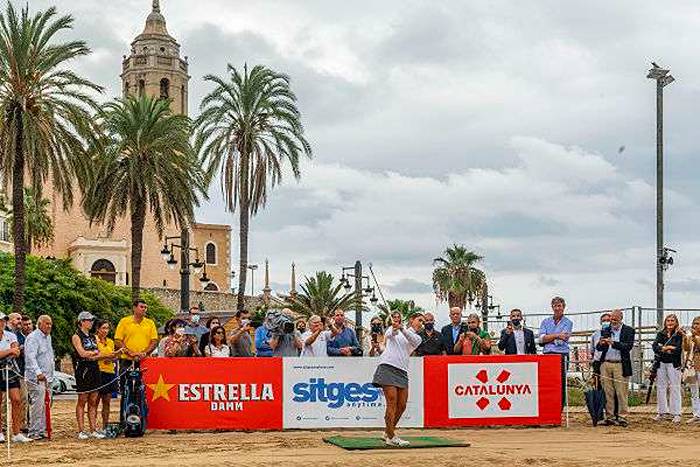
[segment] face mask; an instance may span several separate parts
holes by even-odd
[[[602,329],[609,329],[611,327],[611,323],[609,322],[605,322],[603,323],[602,324]]]
[[[521,319],[512,319],[511,322],[515,327],[519,327],[521,323]]]
[[[179,327],[180,328],[176,328],[175,333],[177,335],[181,336],[185,334],[185,328]]]
[[[198,324],[200,320],[200,316],[197,314],[193,315],[192,314],[191,321],[194,324]]]
[[[382,332],[382,329],[381,324],[372,324],[371,327],[372,333],[378,334]]]
[[[434,323],[432,322],[428,322],[424,324],[424,326],[427,331],[430,331],[434,330]]]

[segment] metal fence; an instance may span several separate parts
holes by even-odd
[[[650,308],[638,306],[631,306],[599,310],[572,312],[567,312],[566,316],[574,322],[574,331],[569,342],[571,350],[569,372],[585,374],[591,371],[591,358],[590,351],[592,334],[600,328],[600,317],[604,312],[609,312],[613,309],[620,309],[623,313],[623,322],[635,329],[635,345],[631,353],[634,373],[631,381],[643,387],[648,375],[648,370],[653,360],[653,352],[651,346],[658,332],[657,321],[657,308]],[[690,328],[693,318],[700,315],[700,308],[664,308],[663,312],[664,316],[671,313],[676,314],[681,325],[685,328]],[[486,323],[492,337],[498,338],[508,321],[508,315],[489,316]],[[551,317],[551,313],[525,314],[525,325],[532,329],[536,332],[542,320]]]

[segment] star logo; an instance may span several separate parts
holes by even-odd
[[[148,384],[147,386],[153,391],[152,402],[160,398],[170,401],[169,391],[176,385],[174,384],[169,384],[165,383],[161,373],[158,380],[156,384]]]

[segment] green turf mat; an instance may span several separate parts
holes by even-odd
[[[379,437],[356,437],[334,436],[323,439],[328,443],[349,450],[397,449],[426,448],[453,447],[470,447],[469,443],[462,442],[439,437],[423,436],[401,437],[405,440],[411,443],[408,447],[400,448],[386,445],[384,441]]]

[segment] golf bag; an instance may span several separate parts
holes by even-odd
[[[133,367],[127,370],[122,396],[122,431],[126,437],[141,437],[145,434],[148,410],[145,392],[145,386],[142,379],[142,371],[138,368]]]

